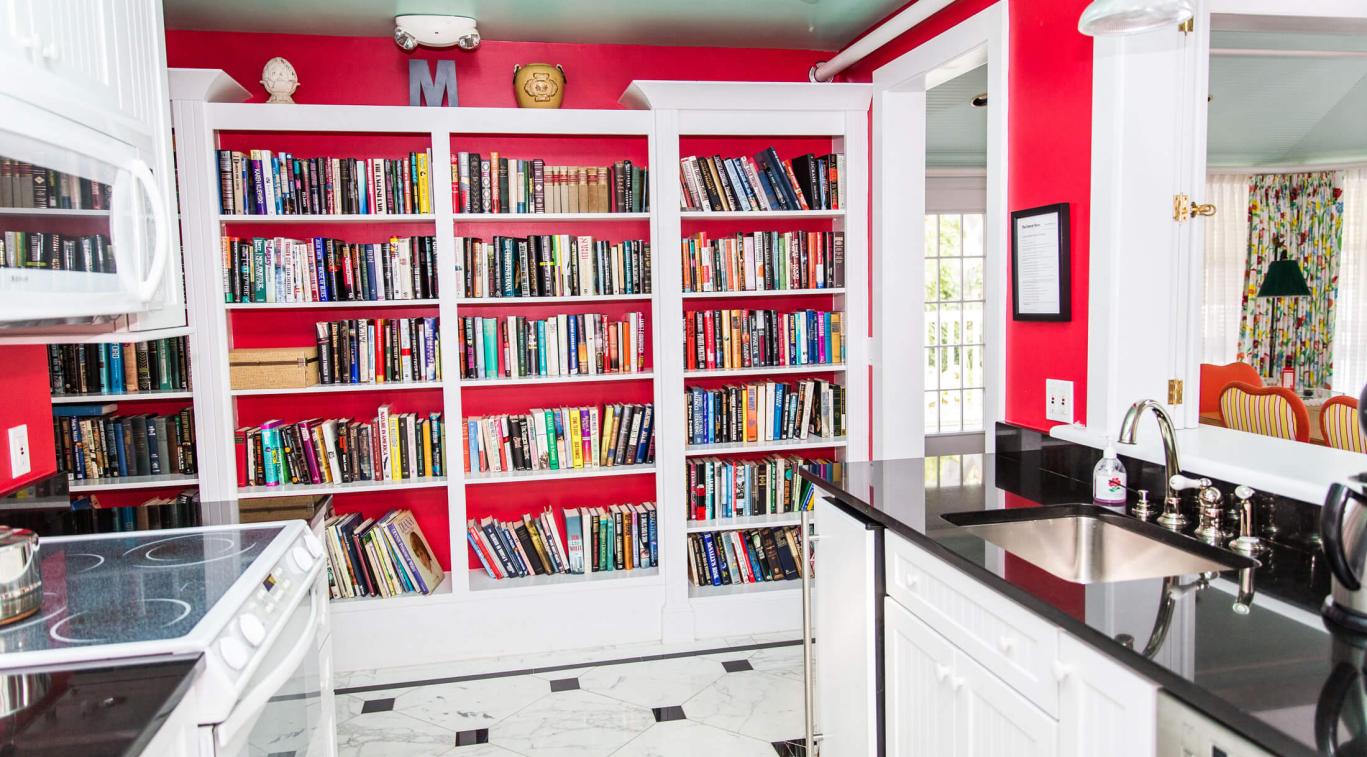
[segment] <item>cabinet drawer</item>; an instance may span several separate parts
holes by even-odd
[[[990,670],[1050,715],[1057,718],[1059,693],[1052,665],[1058,658],[1058,630],[1054,626],[902,538],[889,534],[886,539],[886,582],[888,595],[938,632],[950,639],[972,658]]]

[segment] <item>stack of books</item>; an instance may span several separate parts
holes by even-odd
[[[437,381],[441,376],[439,356],[439,323],[436,317],[355,319],[316,323],[320,383],[327,384],[390,383],[396,382]]]
[[[53,406],[54,437],[58,470],[66,472],[73,480],[196,473],[194,411],[187,407],[172,415],[144,414],[120,416],[114,415],[115,405],[80,405]]]
[[[713,586],[759,583],[799,579],[806,568],[801,561],[801,530],[795,526],[786,527],[693,533],[688,535],[689,579],[696,586]]]
[[[355,513],[332,517],[325,521],[325,530],[330,594],[334,598],[370,597],[391,597],[406,594],[430,594],[445,580],[445,573],[411,511],[401,509],[390,511],[378,519],[367,518]]]
[[[445,470],[442,414],[393,413],[388,406],[381,406],[374,419],[366,421],[347,419],[312,419],[291,423],[272,420],[255,427],[238,428],[235,435],[238,486],[276,486],[294,484],[326,484],[362,481],[399,481],[442,476]]]
[[[429,172],[431,161],[430,151],[397,158],[339,158],[321,157],[301,158],[289,153],[274,154],[269,150],[217,150],[220,208],[223,214],[254,215],[375,214],[432,214]]]
[[[610,166],[591,167],[548,165],[540,158],[528,160],[514,159],[492,152],[487,159],[478,153],[458,152],[452,164],[452,201],[457,213],[504,213],[508,214],[645,212],[649,210],[647,169],[635,165],[629,160],[619,161]]]
[[[49,345],[48,350],[51,391],[54,396],[93,394],[118,394],[159,391],[187,391],[191,389],[188,336],[131,343]]]
[[[718,370],[766,367],[839,364],[844,362],[843,313],[811,310],[782,313],[775,310],[728,310],[686,311],[684,320],[685,368],[689,370]]]
[[[520,520],[502,522],[490,517],[467,521],[467,540],[475,557],[490,578],[499,579],[552,574],[585,574],[655,567],[658,563],[658,525],[655,503],[646,503],[563,509],[560,519],[550,507],[538,515],[523,515]]]
[[[488,242],[472,238],[458,238],[459,268],[466,298],[594,296],[651,293],[651,265],[649,244],[638,240],[613,243],[588,236],[540,235],[527,237],[495,236]]]
[[[704,444],[755,442],[817,438],[833,438],[843,435],[845,424],[845,392],[843,386],[818,379],[808,379],[790,383],[765,382],[715,389],[689,388],[685,389],[686,430],[688,444]]]
[[[100,210],[109,210],[111,201],[111,186],[96,181],[10,158],[0,158],[0,207],[13,208]]]
[[[567,407],[531,410],[526,414],[502,415],[465,418],[464,460],[465,472],[492,472],[583,469],[645,464],[654,462],[654,409],[652,404],[610,404],[603,407]]]
[[[290,303],[429,299],[438,297],[435,237],[392,237],[385,243],[354,243],[322,237],[300,240],[281,237],[265,238],[244,238],[225,236],[221,238],[225,297],[226,302],[261,303]]]
[[[798,289],[818,289],[844,286],[844,232],[781,232],[765,231],[714,238],[703,232],[681,241],[683,291],[687,293],[704,292],[778,291]]]
[[[680,160],[681,206],[684,211],[765,211],[824,210],[840,209],[843,196],[844,156],[839,154],[820,156],[806,154],[785,162],[772,146],[752,158],[745,156],[731,158],[690,156]]]
[[[0,267],[19,268],[30,268],[98,273],[117,273],[113,251],[108,236],[101,234],[78,235],[49,232],[23,231],[5,231],[0,237]]]
[[[630,312],[617,321],[600,314],[561,314],[542,319],[530,319],[519,316],[493,317],[462,317],[459,338],[461,378],[515,378],[531,376],[545,377],[637,373],[645,369],[645,320],[642,313]]]
[[[686,462],[688,481],[687,503],[690,521],[778,514],[812,509],[814,487],[798,474],[803,468],[839,480],[843,472],[843,464],[826,460],[806,461],[798,457],[772,456],[761,460],[725,460],[714,458],[693,458]]]

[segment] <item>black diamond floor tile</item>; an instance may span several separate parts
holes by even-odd
[[[572,678],[558,679],[550,681],[550,689],[552,693],[557,692],[575,690],[581,688],[577,678]]]
[[[489,729],[485,728],[456,732],[455,747],[476,745],[488,743]]]
[[[681,706],[653,707],[652,710],[653,714],[657,722],[665,722],[685,719],[686,716]]]
[[[748,660],[742,659],[740,660],[733,660],[723,661],[723,666],[726,672],[730,673],[754,670],[752,665]]]
[[[383,698],[366,701],[363,706],[362,713],[369,713],[390,711],[394,709],[395,698]]]
[[[806,752],[805,741],[802,739],[791,739],[791,740],[772,742],[771,744],[779,757],[806,757]]]

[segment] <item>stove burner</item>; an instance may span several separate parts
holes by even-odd
[[[77,644],[107,643],[115,640],[107,636],[112,632],[116,632],[130,621],[128,608],[97,608],[69,615],[54,625],[49,632],[52,638],[58,641]],[[151,598],[144,600],[141,608],[151,624],[162,628],[171,626],[188,616],[192,609],[190,604],[181,600],[166,598]]]
[[[68,560],[75,558],[86,558],[93,560],[92,564],[73,572],[77,575],[87,573],[100,567],[106,562],[106,558],[101,555],[89,553],[71,553],[67,555]]]
[[[145,543],[124,552],[124,557],[131,556],[140,568],[162,568],[198,565],[235,557],[253,550],[257,545],[252,543],[244,547],[239,540],[227,535],[203,534],[184,534]]]

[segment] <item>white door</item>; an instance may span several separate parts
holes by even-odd
[[[1157,686],[1067,635],[1061,635],[1059,649],[1060,664],[1056,671],[1060,680],[1060,755],[1067,757],[1085,757],[1104,754],[1116,757],[1150,757],[1155,754]]]
[[[815,526],[819,540],[819,570],[815,571],[813,596],[815,632],[815,681],[810,683],[817,695],[816,731],[822,734],[822,750],[829,755],[862,755],[876,752],[876,707],[875,609],[878,598],[874,593],[874,532],[823,497],[815,507]]]
[[[956,653],[949,643],[892,599],[884,598],[885,667],[886,695],[885,709],[887,752],[888,757],[917,757],[954,754],[955,734],[962,736],[963,726],[956,713],[955,697],[950,694]]]
[[[950,684],[956,703],[957,754],[961,757],[1053,757],[1058,754],[1058,723],[1000,679],[962,653],[958,653]]]

